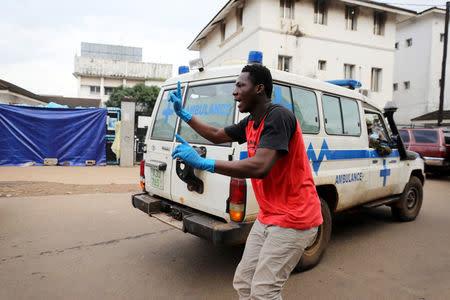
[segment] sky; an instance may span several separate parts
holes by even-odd
[[[77,96],[77,79],[73,76],[75,55],[80,55],[80,42],[89,42],[139,47],[143,48],[143,62],[168,63],[174,65],[174,69],[180,65],[187,65],[190,60],[199,56],[197,51],[187,51],[187,47],[204,27],[229,0],[131,0],[125,1],[107,0],[14,0],[0,0],[3,14],[0,19],[0,78],[37,94],[58,95],[69,97]],[[379,0],[383,2],[414,10],[421,11],[433,6],[445,7],[445,0]]]

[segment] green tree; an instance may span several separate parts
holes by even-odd
[[[153,110],[160,88],[156,86],[147,86],[143,83],[139,83],[132,87],[126,87],[120,86],[114,89],[110,95],[110,99],[104,104],[108,107],[120,107],[120,100],[124,97],[128,96],[132,96],[136,101],[136,109],[141,111],[145,113],[151,114]]]

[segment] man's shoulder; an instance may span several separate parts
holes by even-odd
[[[275,104],[271,103],[268,109],[267,113],[267,117],[270,118],[280,118],[287,119],[291,121],[295,122],[296,120],[295,116],[292,111],[283,105],[279,104]]]

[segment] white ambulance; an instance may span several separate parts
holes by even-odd
[[[271,70],[274,84],[272,102],[284,105],[293,111],[301,126],[304,141],[318,193],[321,199],[324,222],[319,228],[316,238],[305,251],[297,266],[297,270],[304,270],[312,267],[320,261],[330,239],[333,213],[361,206],[372,207],[387,205],[391,207],[393,216],[400,221],[412,221],[418,214],[423,200],[424,166],[422,159],[414,153],[405,150],[393,120],[394,108],[388,108],[383,112],[361,94],[353,90],[325,82],[277,70]],[[178,144],[173,134],[178,133],[204,157],[219,160],[241,160],[247,158],[247,146],[235,142],[215,145],[204,139],[176,116],[172,104],[168,102],[169,92],[176,89],[177,81],[181,82],[184,108],[201,121],[221,129],[241,120],[247,115],[240,113],[232,95],[235,81],[244,65],[207,68],[201,66],[197,69],[167,80],[162,87],[152,115],[153,120],[146,137],[146,152],[141,167],[141,185],[144,193],[132,195],[132,205],[147,214],[181,230],[212,241],[215,245],[244,243],[259,210],[250,180],[232,178],[218,174],[195,170],[179,160],[172,159],[171,153]],[[368,129],[366,124],[376,125],[392,148],[392,154],[380,156],[376,150],[369,147]]]

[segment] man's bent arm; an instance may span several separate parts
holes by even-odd
[[[256,178],[263,179],[270,171],[282,155],[280,151],[275,150],[266,148],[261,148],[257,150],[255,157],[247,158],[247,159],[236,161],[230,161],[216,160],[214,167],[214,172],[217,173],[237,178]]]
[[[189,120],[187,124],[192,128],[199,134],[206,139],[215,144],[219,144],[223,143],[232,142],[233,140],[226,134],[224,129],[222,128],[220,129],[209,125],[200,121],[196,118],[194,116]]]

